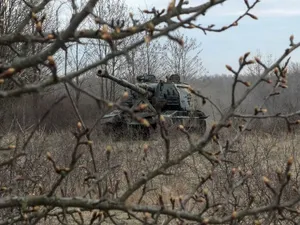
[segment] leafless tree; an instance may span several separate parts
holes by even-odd
[[[162,41],[159,38],[158,40],[154,40],[144,45],[140,46],[130,53],[130,63],[128,63],[130,81],[135,83],[136,76],[146,74],[155,74],[158,78],[162,78],[164,74],[164,66],[165,68],[164,62],[162,59],[162,55],[164,55],[165,51]],[[151,15],[141,12],[141,15],[137,15],[132,19],[139,21],[139,23],[146,23],[151,19]],[[136,41],[138,39],[143,38],[147,31],[145,33],[141,33],[133,38],[132,41]]]
[[[276,60],[271,53],[266,55],[262,54],[260,50],[257,50],[255,56],[259,58],[260,60],[264,61],[267,66],[273,65],[272,64]],[[263,67],[262,69],[260,65],[248,65],[246,70],[244,74],[247,75],[256,77],[254,76],[261,74]]]
[[[93,132],[101,117],[112,108],[122,110],[144,126],[149,126],[149,122],[137,116],[136,109],[127,108],[121,103],[129,96],[126,91],[116,102],[93,93],[88,88],[78,87],[74,79],[90,76],[87,72],[103,68],[99,76],[137,92],[141,95],[148,95],[147,91],[118,76],[112,71],[104,68],[122,58],[130,61],[130,53],[139,47],[162,37],[166,37],[184,47],[188,40],[173,36],[172,32],[180,28],[191,29],[198,29],[202,32],[229,32],[230,28],[238,26],[239,21],[246,17],[257,18],[251,11],[258,4],[260,0],[245,1],[246,11],[229,25],[213,26],[201,26],[194,23],[200,15],[204,16],[209,9],[226,2],[226,0],[211,0],[189,8],[187,0],[171,0],[166,9],[158,10],[154,8],[143,12],[152,16],[147,22],[137,23],[131,15],[125,24],[112,22],[111,14],[100,15],[96,13],[97,0],[85,0],[81,6],[76,0],[66,2],[75,10],[66,26],[49,32],[42,20],[45,7],[52,0],[44,0],[37,2],[22,1],[26,6],[22,20],[15,21],[17,29],[9,33],[3,33],[0,37],[0,45],[10,49],[17,44],[44,44],[45,47],[26,56],[18,55],[2,64],[0,78],[2,83],[10,79],[17,79],[23,72],[37,67],[48,71],[51,75],[41,80],[29,81],[25,84],[0,91],[0,98],[11,98],[43,91],[49,87],[66,84],[73,89],[104,105],[94,123],[88,125],[82,117],[73,99],[69,97],[78,122],[71,131],[59,133],[51,141],[51,135],[35,136],[39,123],[43,122],[54,108],[59,108],[66,96],[62,95],[47,105],[47,109],[36,125],[25,136],[24,140],[10,140],[12,133],[2,142],[0,167],[1,167],[0,211],[1,217],[0,224],[16,224],[20,223],[33,224],[67,224],[71,223],[84,224],[105,223],[120,224],[125,222],[147,224],[244,224],[299,223],[299,178],[291,173],[300,166],[296,157],[284,156],[277,171],[269,170],[270,165],[262,162],[260,171],[255,170],[259,161],[255,150],[253,159],[244,152],[245,146],[236,147],[237,141],[243,141],[243,136],[253,121],[271,118],[284,120],[289,132],[300,123],[292,117],[300,114],[299,110],[289,113],[268,113],[265,107],[268,101],[277,96],[278,90],[286,89],[289,55],[300,46],[300,42],[294,42],[294,35],[290,36],[290,43],[279,58],[269,65],[257,57],[251,59],[250,52],[240,55],[238,68],[226,65],[233,78],[229,107],[222,111],[207,97],[190,86],[189,92],[217,108],[221,116],[219,120],[210,127],[205,135],[193,139],[182,124],[178,128],[185,138],[171,146],[165,129],[165,118],[159,116],[163,144],[137,144],[134,152],[134,145],[122,145],[118,152],[111,145],[95,144],[100,137],[95,136]],[[101,55],[80,68],[71,68],[66,74],[58,70],[61,66],[59,59],[71,42],[83,45],[83,40],[96,40],[110,47],[107,51],[101,51]],[[236,111],[245,100],[261,84],[272,86],[262,104],[253,108],[253,113],[243,114]],[[241,73],[250,64],[258,64],[262,69],[254,82],[250,83]],[[188,76],[194,76],[195,72],[188,71],[189,59],[179,72]],[[139,34],[143,36],[125,45],[117,44]],[[33,19],[35,30],[24,29]],[[91,19],[98,26],[93,28],[87,24]],[[231,121],[237,117],[242,123],[236,124]],[[244,91],[237,95],[236,89],[242,87]],[[143,109],[148,106],[142,105],[138,108]],[[243,169],[235,165],[244,165]]]
[[[292,62],[290,65],[289,69],[290,73],[295,74],[299,74],[300,72],[300,63],[298,62]]]
[[[35,21],[36,17],[34,13],[31,19],[25,23],[25,16],[31,13],[28,9],[28,5],[35,4],[36,1],[30,1],[26,2],[19,0],[14,0],[10,1],[3,1],[1,6],[2,14],[1,29],[0,33],[2,38],[9,38],[7,35],[15,34],[16,38],[20,32],[38,34],[40,29],[45,32],[51,32],[55,25],[53,17],[46,18],[43,14],[41,21],[44,25],[42,29]],[[2,116],[8,115],[7,120],[8,121],[15,117],[24,127],[29,124],[31,125],[32,121],[25,122],[26,111],[30,113],[35,120],[38,118],[38,110],[34,111],[31,111],[31,107],[27,107],[32,104],[42,108],[40,102],[44,101],[42,95],[30,95],[19,99],[2,100],[3,109],[2,107],[1,112]],[[31,42],[30,37],[26,37],[28,41],[15,42],[7,46],[4,39],[0,47],[0,63],[3,64],[11,62],[16,58],[26,58],[26,57],[37,53],[49,45],[49,43],[43,43]],[[26,70],[21,71],[17,77],[11,77],[3,82],[2,78],[0,89],[4,90],[8,90],[28,84],[29,84],[46,79],[51,73],[37,65]],[[53,12],[53,3],[45,5],[44,13],[48,13],[51,15]],[[1,126],[10,125],[12,123],[2,121]],[[11,112],[7,114],[7,110]]]
[[[207,71],[204,66],[200,56],[202,49],[201,43],[197,43],[197,40],[194,38],[190,38],[181,34],[177,30],[174,36],[175,38],[183,41],[181,45],[171,40],[168,40],[164,47],[166,53],[162,56],[161,60],[165,62],[165,66],[167,67],[167,71],[181,75],[184,81],[191,81],[202,76],[207,75]]]
[[[129,19],[129,14],[127,6],[123,0],[112,0],[106,1],[102,0],[104,1],[99,1],[95,7],[94,14],[98,18],[106,18],[111,24],[119,29],[123,28]],[[87,54],[87,58],[91,61],[97,58],[102,59],[108,54],[112,51],[110,45],[107,41],[100,39],[95,39],[93,40],[89,40],[88,45],[89,50]],[[100,97],[114,101],[116,98],[116,83],[104,78],[98,78],[97,84],[101,85],[101,88],[96,87],[100,92]],[[124,69],[126,66],[126,59],[123,57],[116,57],[106,63],[105,67],[101,67],[101,69],[105,69],[112,75],[117,77],[124,76]],[[118,48],[122,48],[128,44],[128,38],[121,40],[112,40],[113,45]],[[96,24],[92,19],[91,22],[91,27],[95,29],[102,29],[103,24],[99,20]]]

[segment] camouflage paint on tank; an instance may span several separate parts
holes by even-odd
[[[180,124],[186,127],[187,130],[201,130],[201,135],[206,129],[206,123],[205,119],[208,117],[203,112],[196,109],[195,100],[195,96],[190,91],[190,85],[183,83],[181,83],[179,74],[173,74],[164,81],[162,80],[158,81],[154,75],[143,75],[137,77],[137,86],[147,91],[148,95],[146,96],[131,90],[129,90],[129,95],[127,100],[122,104],[132,109],[136,109],[141,104],[146,104],[149,106],[144,110],[135,114],[139,117],[147,119],[151,126],[151,128],[147,128],[134,119],[129,115],[119,110],[115,110],[105,115],[102,120],[101,123],[106,130],[111,130],[114,132],[120,132],[121,136],[129,132],[124,131],[122,134],[122,129],[139,128],[139,132],[144,132],[149,133],[149,129],[156,129],[158,122],[158,115],[161,115],[165,117],[167,121],[168,127],[175,127]]]

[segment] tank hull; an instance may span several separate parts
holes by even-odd
[[[101,122],[102,129],[104,134],[111,137],[115,140],[127,139],[134,140],[142,139],[147,140],[150,138],[151,134],[160,132],[160,129],[157,129],[159,125],[159,115],[163,116],[165,120],[164,124],[169,132],[167,133],[178,132],[178,126],[182,124],[187,131],[203,135],[206,130],[206,122],[207,116],[201,111],[196,109],[196,105],[195,96],[192,94],[190,85],[180,82],[180,75],[173,74],[164,81],[157,81],[155,75],[146,75],[138,77],[137,78],[136,90],[130,89],[127,100],[122,103],[127,107],[139,118],[146,119],[150,125],[147,127],[135,119],[130,115],[119,110],[115,110],[110,113],[105,115]],[[144,93],[140,93],[138,88],[143,89]]]
[[[151,115],[148,113],[137,113],[136,115],[141,118],[147,119],[150,125],[149,128],[145,126],[138,121],[134,120],[128,115],[122,115],[121,111],[116,110],[109,114],[104,117],[101,122],[102,131],[105,136],[112,138],[113,141],[130,140],[149,140],[153,134],[160,134],[159,124],[158,115]],[[178,133],[178,126],[183,125],[185,129],[190,133],[201,135],[205,134],[206,128],[206,122],[207,116],[203,112],[199,111],[193,113],[189,113],[185,111],[175,111],[167,111],[160,114],[165,119],[164,124],[170,136],[175,133]]]

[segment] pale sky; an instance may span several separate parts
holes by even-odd
[[[225,63],[234,66],[238,66],[238,58],[246,52],[250,51],[254,56],[258,50],[265,55],[271,54],[275,57],[279,57],[289,45],[289,38],[292,33],[295,37],[295,41],[300,41],[300,0],[261,0],[252,11],[258,18],[258,20],[254,20],[248,17],[243,19],[238,26],[221,33],[208,33],[206,36],[201,30],[185,30],[185,34],[196,38],[201,42],[203,47],[202,56],[203,61],[210,74],[220,73],[228,73],[225,67]],[[234,21],[237,16],[241,15],[246,8],[243,0],[228,0],[227,2],[208,11],[205,17],[199,17],[197,23],[205,25],[214,24],[220,27],[227,25]],[[171,0],[124,0],[135,12],[135,9],[150,9],[155,5],[157,9],[166,8]],[[294,62],[300,62],[300,49],[291,55]],[[202,0],[189,0],[191,5],[207,2]],[[255,0],[248,0],[251,5]]]

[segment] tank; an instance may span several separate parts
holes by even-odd
[[[141,75],[136,78],[137,81],[136,86],[143,89],[148,94],[144,94],[131,90],[128,91],[129,95],[127,99],[121,104],[128,107],[135,112],[136,118],[135,120],[133,117],[127,113],[117,109],[114,110],[104,116],[101,121],[101,126],[105,135],[111,135],[115,141],[124,138],[148,140],[152,133],[160,132],[159,126],[160,118],[164,118],[164,124],[170,132],[177,130],[179,125],[183,125],[187,131],[203,135],[206,130],[206,119],[209,117],[201,111],[196,109],[195,104],[195,97],[190,91],[190,85],[180,82],[180,75],[174,74],[163,80],[158,81],[155,75]],[[137,118],[147,120],[150,126],[146,126],[136,119]],[[148,106],[145,108],[141,109],[141,105]]]

